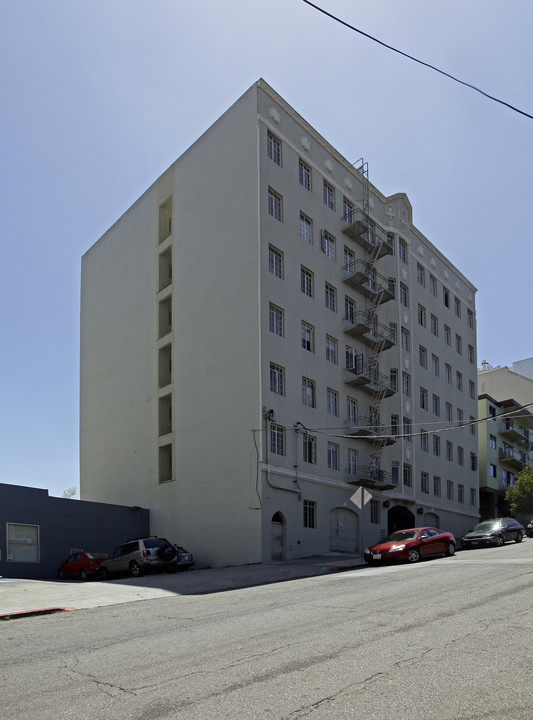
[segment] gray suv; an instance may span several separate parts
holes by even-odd
[[[166,538],[153,537],[131,540],[115,548],[110,558],[102,563],[99,568],[100,574],[104,579],[108,579],[111,575],[128,574],[138,578],[148,572],[158,571],[175,572],[183,566],[190,567],[194,562],[191,554],[172,544]]]

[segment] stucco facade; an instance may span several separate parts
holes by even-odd
[[[257,82],[178,159],[86,254],[82,262],[80,461],[82,498],[150,507],[152,532],[180,541],[194,552],[199,565],[219,566],[298,557],[333,550],[356,551],[399,524],[438,524],[461,535],[478,516],[475,419],[477,412],[475,318],[475,288],[413,225],[409,200],[402,193],[387,198],[369,183],[364,164],[357,170],[262,80]]]

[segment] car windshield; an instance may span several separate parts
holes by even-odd
[[[500,522],[492,520],[493,521],[485,521],[476,525],[473,531],[490,531],[496,529],[500,527]]]
[[[417,530],[407,530],[403,531],[397,531],[383,538],[382,543],[389,542],[393,542],[411,540],[415,538],[417,534]]]
[[[90,558],[97,559],[105,559],[110,557],[108,552],[88,552],[87,554]]]

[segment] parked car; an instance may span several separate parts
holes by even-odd
[[[83,581],[87,580],[91,576],[98,575],[100,564],[110,557],[110,553],[104,552],[84,551],[80,550],[73,553],[58,567],[58,577],[62,579],[68,576],[77,577]]]
[[[449,532],[445,532],[433,527],[422,527],[396,531],[385,537],[379,543],[364,549],[364,558],[367,563],[372,563],[378,561],[404,561],[415,563],[422,557],[440,554],[451,556],[455,554],[456,543],[453,534]]]
[[[523,526],[517,521],[512,518],[499,518],[484,521],[476,525],[473,530],[462,537],[460,541],[463,548],[468,549],[473,547],[493,545],[503,546],[505,542],[513,540],[518,543],[522,541],[524,530]]]
[[[525,532],[528,538],[533,538],[533,518],[527,525],[525,529]]]
[[[182,567],[190,567],[194,562],[192,555],[178,546],[173,544],[166,539],[153,536],[146,538],[139,538],[128,541],[115,548],[110,558],[102,563],[100,567],[100,573],[105,580],[112,575],[129,574],[138,578],[148,572],[164,571],[169,572],[175,572]]]

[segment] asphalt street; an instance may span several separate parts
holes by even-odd
[[[425,720],[435,717],[444,720],[530,720],[533,710],[531,674],[533,606],[533,541],[461,553],[454,557],[429,560],[413,565],[362,568],[272,584],[201,595],[177,595],[0,623],[3,666],[0,684],[0,717],[4,720],[75,718],[116,720],[277,719]]]

